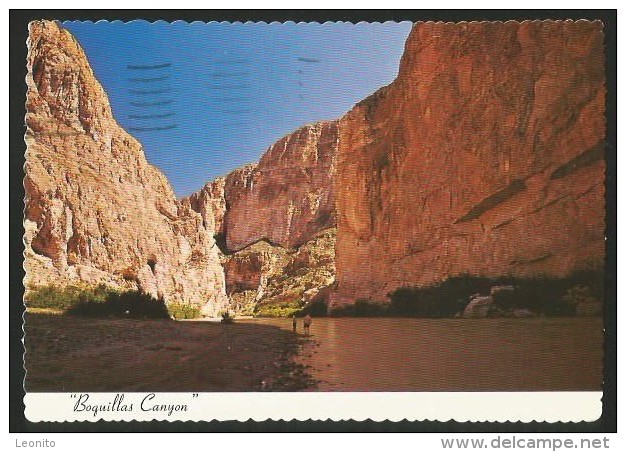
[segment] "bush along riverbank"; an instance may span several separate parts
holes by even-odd
[[[496,278],[473,277],[467,275],[449,278],[437,285],[429,287],[401,287],[388,294],[389,302],[378,302],[370,300],[357,300],[353,305],[343,306],[334,310],[330,315],[366,317],[389,316],[435,318],[531,317],[538,316],[601,316],[604,296],[604,273],[591,271],[577,273],[565,278],[514,278],[510,277]],[[322,309],[310,307],[320,313]]]
[[[464,275],[449,278],[434,286],[426,287],[401,287],[388,294],[388,300],[380,301],[359,299],[353,304],[336,308],[331,312],[331,316],[374,317],[387,316],[433,318],[533,317],[538,316],[601,316],[604,296],[604,273],[590,271],[577,273],[565,278],[489,278]],[[157,318],[192,319],[202,317],[199,308],[192,304],[167,304],[139,291],[121,291],[101,285],[96,287],[78,286],[57,287],[47,286],[30,289],[24,299],[30,311],[47,310],[82,316],[101,317]],[[299,303],[299,308],[291,306],[286,310],[281,304],[267,311],[253,313],[253,317],[288,317],[309,314],[317,317],[326,316],[328,312],[327,297],[319,297],[307,303]],[[225,312],[223,323],[231,323],[238,313]]]
[[[153,297],[137,290],[124,290],[116,289],[103,285],[94,286],[80,285],[58,286],[48,285],[28,289],[24,298],[26,307],[30,312],[53,313],[59,313],[87,317],[149,318],[154,319],[188,319],[199,318],[201,315],[199,307],[191,304],[173,303],[167,304],[162,300]]]

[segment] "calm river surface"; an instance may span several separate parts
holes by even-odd
[[[601,390],[603,351],[602,318],[470,319],[355,318],[313,318],[310,340],[297,359],[300,363],[311,366],[309,370],[319,382],[317,390],[328,391],[487,391]],[[291,330],[291,319],[256,319],[249,322],[277,325]],[[298,319],[298,332],[302,334],[302,319]]]

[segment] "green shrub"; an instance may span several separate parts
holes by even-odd
[[[301,307],[297,305],[283,305],[265,304],[257,305],[255,312],[255,316],[266,317],[291,317],[300,313]]]
[[[233,317],[228,310],[227,311],[223,311],[221,314],[221,323],[228,324],[230,324],[234,322],[234,318]]]
[[[379,317],[388,315],[389,311],[388,306],[385,304],[373,302],[365,299],[359,299],[354,304],[343,306],[332,311],[332,315],[335,316],[364,317]]]
[[[572,295],[572,287],[584,287],[585,297],[603,300],[604,277],[602,272],[589,271],[576,273],[564,278],[548,278],[544,277],[528,278],[514,278],[510,277],[494,278],[475,277],[466,275],[450,278],[436,285],[428,287],[401,287],[390,293],[389,315],[427,317],[452,317],[458,312],[464,310],[472,294],[490,295],[492,286],[509,285],[515,288],[511,291],[504,291],[494,296],[494,305],[504,312],[516,309],[526,309],[536,313],[551,316],[567,316],[575,314],[577,300]]]
[[[575,315],[577,303],[581,301],[578,296],[582,291],[588,299],[603,300],[604,296],[603,287],[604,289],[603,272],[589,271],[581,271],[564,278],[548,278],[544,277],[534,278],[519,278],[512,281],[515,289],[506,302],[498,299],[494,299],[495,305],[504,309],[527,309],[536,313],[551,316],[568,316]]]
[[[128,291],[126,292],[110,292],[104,301],[85,300],[67,309],[67,313],[73,315],[91,317],[111,317],[134,318],[154,318],[169,319],[170,317],[165,303],[139,291]]]
[[[71,285],[63,287],[52,285],[39,286],[28,290],[24,298],[25,303],[27,307],[32,308],[62,310],[66,310],[75,306],[81,303],[102,303],[112,294],[120,292],[102,284],[94,287],[75,285]]]
[[[305,308],[301,310],[301,314],[308,314],[312,316],[317,317],[327,316],[328,310],[328,302],[324,299],[320,299],[318,300],[314,300],[307,304]]]
[[[464,308],[469,300],[470,296],[476,293],[488,294],[494,282],[487,278],[464,276],[450,278],[436,285],[428,287],[400,287],[388,295],[391,301],[388,312],[393,315],[436,318],[451,317]]]
[[[501,311],[507,311],[521,307],[519,305],[518,287],[506,285],[506,289],[497,291],[491,293],[493,300],[494,305]]]
[[[177,320],[186,319],[195,319],[201,317],[201,313],[199,307],[195,305],[182,303],[171,303],[167,305],[167,309],[171,317]]]
[[[373,302],[369,300],[359,299],[354,305],[354,311],[353,315],[360,317],[377,317],[387,315],[388,307],[380,303]]]

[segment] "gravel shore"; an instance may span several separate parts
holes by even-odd
[[[27,373],[25,387],[28,392],[58,392],[135,391],[176,392],[247,391],[297,391],[316,386],[305,366],[296,363],[293,359],[300,349],[312,346],[305,338],[274,326],[243,322],[227,325],[209,322],[181,322],[162,320],[98,319],[36,313],[27,313],[25,324],[26,365]]]

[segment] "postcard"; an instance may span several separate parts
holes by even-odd
[[[603,22],[578,20],[447,22],[323,23],[90,21],[33,20],[28,27],[24,233],[24,316],[25,415],[29,421],[234,420],[323,420],[594,421],[602,414],[605,271],[606,79]]]

